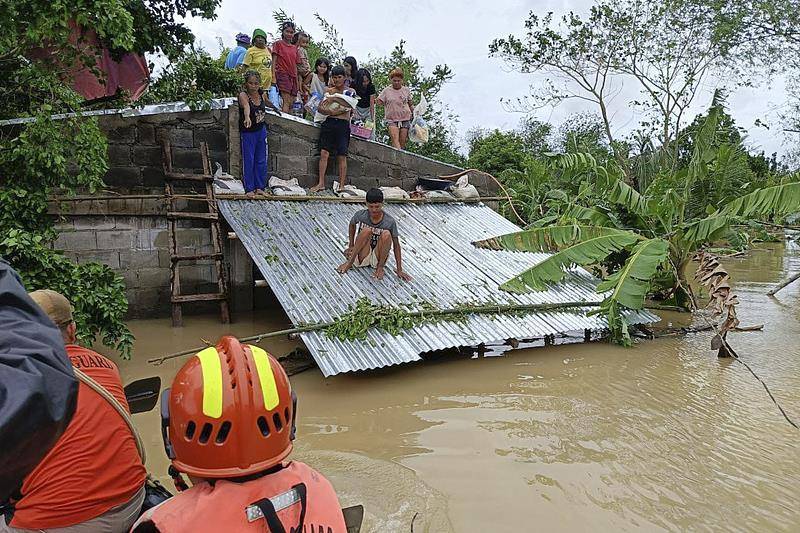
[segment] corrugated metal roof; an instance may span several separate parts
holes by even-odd
[[[228,221],[264,276],[294,325],[331,321],[345,313],[360,298],[366,296],[376,304],[418,307],[423,301],[443,310],[466,304],[491,305],[597,301],[596,279],[581,268],[572,269],[563,282],[545,291],[518,295],[498,289],[501,283],[542,260],[547,254],[487,250],[474,247],[472,241],[520,230],[516,226],[483,204],[389,204],[384,208],[397,220],[405,270],[415,279],[409,283],[399,280],[393,273],[393,255],[383,281],[371,280],[372,269],[353,269],[344,277],[334,271],[344,260],[342,251],[347,245],[347,229],[351,217],[363,204],[305,201],[219,200],[220,211]],[[320,332],[302,333],[302,337],[325,376],[420,360],[420,354],[432,350],[504,341],[509,338],[526,339],[572,331],[603,328],[607,325],[601,318],[578,312],[552,312],[471,315],[463,322],[437,322],[406,330],[396,337],[372,328],[364,341],[339,341]],[[653,313],[640,312],[629,315],[632,322],[649,322],[659,320]]]

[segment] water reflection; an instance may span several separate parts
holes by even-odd
[[[415,531],[800,531],[800,456],[798,432],[785,422],[758,382],[738,362],[717,359],[709,347],[709,334],[698,335],[649,341],[629,350],[598,343],[513,351],[505,357],[430,361],[361,374],[324,379],[314,370],[292,378],[300,399],[296,458],[308,461],[328,476],[341,493],[344,504],[363,503],[367,508],[368,531],[407,531],[416,512]],[[773,245],[742,260],[725,260],[741,299],[739,315],[744,324],[765,323],[764,331],[732,334],[730,340],[739,353],[768,384],[789,415],[800,420],[800,310],[800,282],[771,298],[764,293],[788,274],[800,270],[800,249]],[[139,329],[147,340],[136,348],[149,355],[158,349],[155,332],[165,330],[163,325],[146,324]],[[274,318],[261,316],[234,332],[243,334],[272,329]],[[155,430],[147,437],[155,467],[166,467]],[[137,361],[127,371],[134,377],[154,371]],[[155,416],[137,415],[143,426],[157,429]],[[291,343],[281,341],[268,349],[282,354],[291,349]],[[215,333],[212,318],[200,326],[206,337]],[[164,351],[184,348],[186,338],[168,344]],[[168,380],[180,363],[159,369]]]

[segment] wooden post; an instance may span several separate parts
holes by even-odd
[[[800,280],[800,271],[798,273],[791,277],[774,288],[767,293],[768,296],[772,296],[776,294],[776,293],[795,281]]]

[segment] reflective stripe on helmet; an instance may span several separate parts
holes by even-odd
[[[266,410],[270,411],[279,405],[279,399],[276,382],[267,353],[263,349],[249,344],[256,368],[264,401],[264,405]]]
[[[203,406],[202,410],[204,415],[213,418],[220,418],[222,414],[223,404],[222,377],[222,371],[220,357],[215,347],[209,347],[199,352],[197,356],[200,361],[203,380]]]

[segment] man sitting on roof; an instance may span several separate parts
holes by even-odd
[[[384,275],[384,268],[388,258],[390,250],[394,249],[397,276],[402,280],[411,281],[411,276],[404,272],[402,268],[401,250],[398,235],[396,220],[383,210],[383,193],[380,189],[372,188],[366,194],[367,209],[361,210],[354,214],[349,225],[349,247],[344,251],[347,261],[338,267],[337,271],[342,274],[346,273],[352,266],[361,267],[370,266],[375,268],[374,278],[378,280],[382,279]]]

